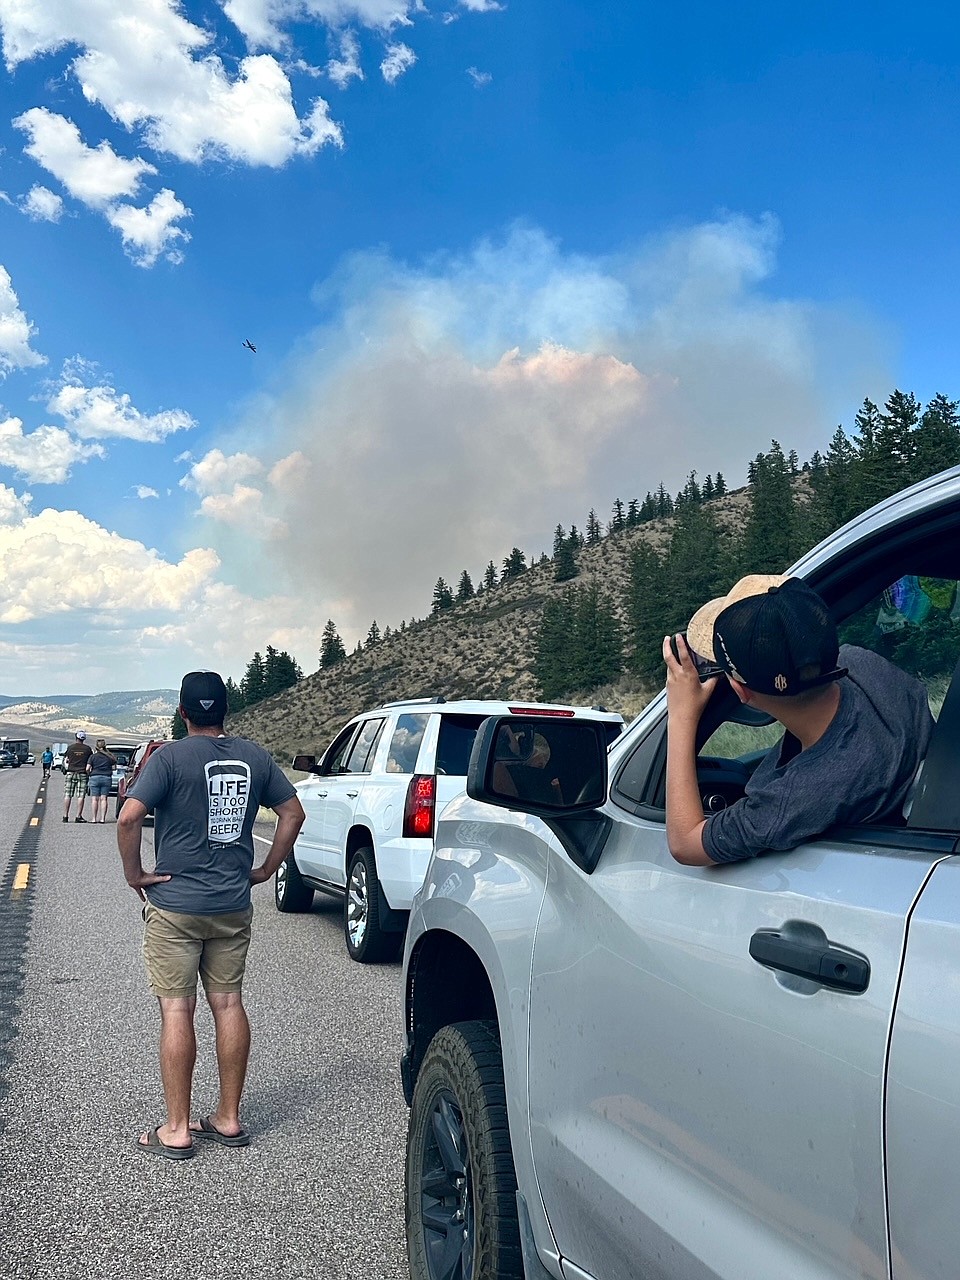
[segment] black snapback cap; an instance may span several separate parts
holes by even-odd
[[[713,639],[716,662],[731,677],[755,692],[771,696],[792,696],[837,680],[846,675],[846,669],[837,667],[839,644],[836,627],[828,607],[819,595],[798,578],[788,578],[779,585],[770,586],[766,591],[737,600],[719,613],[714,623]]]
[[[198,723],[212,724],[219,723],[226,714],[228,701],[226,688],[220,675],[213,671],[194,671],[186,674],[183,678],[180,691],[180,705],[188,718]]]

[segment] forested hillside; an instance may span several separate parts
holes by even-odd
[[[440,578],[428,617],[382,631],[374,622],[366,643],[347,655],[331,620],[322,640],[320,670],[230,717],[231,729],[262,741],[283,762],[297,749],[320,750],[349,716],[384,701],[422,696],[539,698],[604,704],[632,716],[661,684],[663,633],[683,628],[694,609],[746,572],[782,572],[800,555],[846,521],[914,481],[960,463],[959,403],[938,395],[924,409],[911,394],[894,391],[883,408],[865,400],[850,434],[839,426],[825,450],[802,463],[775,441],[747,465],[748,485],[731,493],[720,476],[701,483],[692,471],[683,490],[672,498],[661,488],[642,499],[614,500],[610,522],[604,528],[591,510],[582,533],[558,527],[552,555],[529,567],[516,547],[498,572],[491,562],[479,591],[461,581],[455,593]]]

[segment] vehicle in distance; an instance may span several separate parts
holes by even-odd
[[[0,750],[8,751],[17,755],[20,763],[24,764],[28,762],[29,748],[29,740],[25,738],[21,739],[12,737],[0,737]]]
[[[35,755],[32,753],[28,753],[26,760],[26,764],[33,766],[36,762],[35,759]]]
[[[120,811],[125,801],[128,790],[133,786],[147,761],[154,752],[164,746],[170,740],[166,739],[151,739],[137,745],[132,749],[127,766],[118,778],[118,788],[117,792],[115,813],[118,818]],[[153,820],[151,812],[144,821],[148,824],[152,824]]]
[[[112,771],[111,784],[109,794],[113,796],[118,796],[121,779],[130,765],[131,759],[136,748],[136,744],[130,743],[118,743],[106,742],[106,751],[115,757],[116,763]]]
[[[528,771],[514,770],[506,738],[525,724],[523,717],[497,717],[478,735],[465,793],[452,801],[438,821],[435,850],[411,913],[404,954],[405,1030],[403,1089],[411,1108],[406,1157],[406,1215],[411,1277],[465,1276],[478,1280],[681,1280],[931,1280],[960,1274],[960,1218],[952,1202],[960,1170],[960,1003],[949,994],[960,985],[960,608],[960,467],[904,491],[854,520],[801,559],[792,571],[825,596],[846,641],[875,649],[925,680],[937,727],[901,822],[833,829],[791,851],[706,869],[679,865],[668,852],[665,827],[666,703],[658,695],[607,753],[592,726],[550,721],[541,728],[563,799],[556,803]],[[727,680],[719,679],[699,726],[698,771],[705,813],[736,801],[762,754],[783,732],[741,706]]]
[[[610,741],[623,730],[623,717],[607,710],[483,700],[447,701],[439,698],[392,703],[352,718],[319,759],[303,753],[293,760],[293,768],[311,775],[295,785],[306,816],[294,849],[275,875],[275,903],[280,912],[308,911],[316,889],[344,899],[344,935],[349,956],[361,963],[393,958],[400,948],[411,902],[423,879],[432,844],[436,814],[464,787],[468,760],[478,728],[487,716],[521,711],[540,722],[556,718],[596,723]]]
[[[21,760],[16,752],[3,748],[0,752],[0,768],[9,767],[14,767],[19,768],[21,764]]]

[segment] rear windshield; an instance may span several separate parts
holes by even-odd
[[[444,775],[466,776],[471,752],[478,728],[486,717],[478,715],[442,715],[440,726],[437,753],[437,772]]]

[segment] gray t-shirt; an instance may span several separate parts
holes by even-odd
[[[250,874],[254,861],[253,827],[260,805],[271,809],[297,795],[293,787],[264,748],[247,739],[226,736],[191,735],[154,751],[129,795],[155,811],[156,873],[172,875],[172,880],[145,889],[149,901],[158,908],[174,912],[205,915],[244,911],[250,904]]]
[[[774,850],[788,850],[825,832],[830,826],[901,820],[903,805],[917,769],[926,752],[933,726],[923,684],[873,652],[846,644],[840,648],[839,666],[848,668],[848,675],[839,681],[841,697],[836,714],[823,736],[812,746],[800,752],[797,740],[788,733],[760,762],[745,788],[745,796],[728,808],[708,817],[702,835],[706,853],[714,862],[732,862]]]

